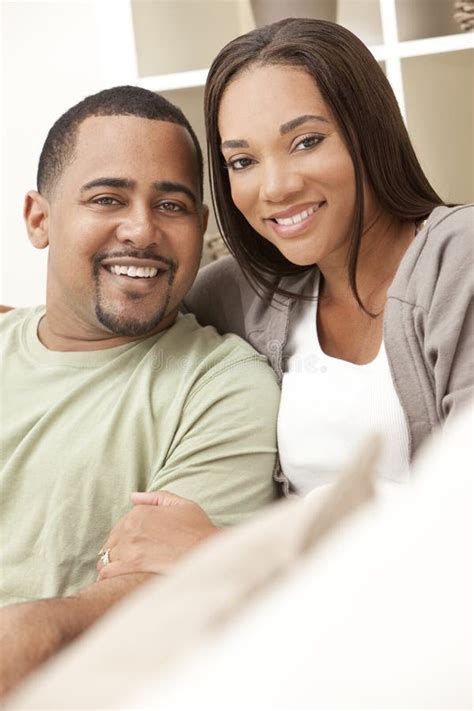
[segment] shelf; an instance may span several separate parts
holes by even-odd
[[[140,86],[156,92],[170,91],[174,90],[192,88],[204,86],[206,81],[209,69],[195,70],[141,78],[136,82]]]
[[[430,181],[445,201],[457,203],[474,201],[474,138],[472,132],[474,121],[474,85],[472,81],[473,55],[472,51],[460,51],[444,55],[434,54],[404,58],[401,63],[405,93],[407,127],[417,154]]]
[[[378,62],[384,62],[387,58],[396,57],[404,58],[471,49],[474,49],[474,33],[465,33],[455,35],[408,41],[398,43],[391,48],[381,45],[368,47]],[[205,85],[207,75],[209,70],[207,68],[196,70],[159,75],[140,78],[137,83],[143,87],[158,92],[199,87]]]
[[[380,6],[378,0],[338,0],[337,5],[336,22],[348,29],[361,39],[368,47],[375,47],[383,43],[383,35],[381,19]],[[318,5],[317,1],[313,2],[314,6]]]
[[[454,19],[454,0],[395,0],[395,7],[399,41],[409,41],[440,36],[457,34],[461,32],[460,26]]]
[[[468,32],[461,34],[456,34],[430,38],[400,42],[397,46],[397,56],[404,58],[457,51],[469,49],[474,49],[474,34]]]
[[[131,0],[132,28],[135,40],[136,56],[138,76],[142,78],[187,72],[193,73],[197,68],[208,67],[221,48],[235,37],[253,28],[253,22],[247,0],[165,0]]]

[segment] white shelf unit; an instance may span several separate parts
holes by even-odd
[[[451,35],[407,41],[397,42],[392,45],[387,44],[373,45],[369,47],[376,60],[386,63],[388,75],[388,66],[391,65],[393,73],[396,73],[401,65],[401,58],[423,56],[470,49],[474,49],[474,36],[470,33]],[[142,77],[137,76],[137,84],[154,91],[159,92],[198,87],[204,87],[207,78],[208,68]],[[403,82],[397,89],[399,103],[404,104]]]
[[[434,186],[446,201],[459,202],[474,201],[474,34],[462,32],[453,21],[453,0],[337,0],[335,19],[361,37],[381,64],[393,88],[422,165]],[[204,145],[203,90],[210,63],[221,47],[234,37],[253,28],[255,23],[250,0],[97,0],[97,25],[101,34],[102,78],[106,85],[128,82],[162,93],[183,109]],[[282,5],[290,16],[297,16],[299,0],[287,0]],[[110,32],[110,17],[114,18],[114,31]],[[318,0],[313,1],[317,12]]]

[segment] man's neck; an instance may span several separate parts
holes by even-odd
[[[177,309],[166,316],[155,329],[141,336],[131,336],[119,335],[109,332],[98,323],[96,327],[87,324],[77,317],[73,315],[67,319],[59,318],[55,310],[47,306],[46,314],[41,318],[38,328],[38,337],[41,342],[48,350],[62,352],[80,352],[104,350],[140,341],[152,336],[170,327],[175,321],[177,314]]]

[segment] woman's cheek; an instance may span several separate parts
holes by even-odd
[[[252,187],[251,185],[243,185],[241,184],[233,187],[231,191],[233,202],[247,220],[252,223],[258,200],[258,195]]]

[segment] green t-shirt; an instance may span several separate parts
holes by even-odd
[[[2,407],[0,525],[0,604],[38,598],[69,595],[95,579],[96,555],[114,524],[130,507],[131,491],[165,489],[198,502],[218,525],[237,523],[275,498],[272,476],[276,450],[276,417],[280,392],[274,374],[263,358],[237,336],[221,336],[211,327],[201,328],[192,315],[180,316],[174,325],[162,333],[131,344],[93,352],[59,352],[46,350],[36,335],[43,308],[14,310],[0,317],[2,360]]]

